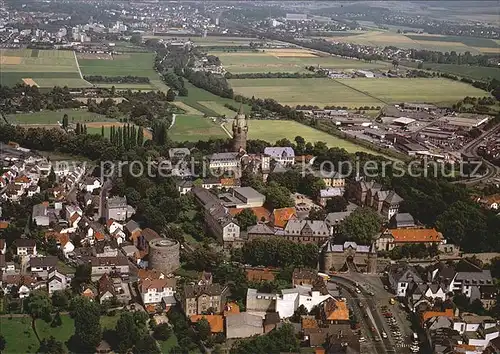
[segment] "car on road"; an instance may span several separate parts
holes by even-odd
[[[388,337],[386,333],[387,332],[382,332],[382,337],[385,339]]]
[[[359,339],[359,342],[365,342],[366,341],[365,337],[361,336]]]
[[[356,287],[355,292],[356,290],[356,293],[360,294],[361,292],[361,290],[360,289]]]

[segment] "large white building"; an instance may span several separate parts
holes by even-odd
[[[266,147],[264,150],[264,154],[269,156],[273,160],[284,166],[289,166],[295,164],[295,155],[294,150],[290,147]]]
[[[140,286],[141,292],[141,296],[144,304],[156,304],[161,303],[164,298],[166,303],[170,303],[172,298],[175,294],[176,280],[175,278],[165,278],[161,279],[147,279],[143,280]]]

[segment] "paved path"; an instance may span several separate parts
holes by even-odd
[[[171,129],[175,123],[176,119],[176,114],[172,114],[172,120],[170,125],[168,129]]]
[[[231,138],[233,137],[231,133],[229,131],[225,126],[223,122],[220,126],[221,126],[221,127],[227,135]]]

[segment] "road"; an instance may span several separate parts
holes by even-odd
[[[332,278],[337,283],[347,287],[356,288],[356,283],[362,292],[358,296],[374,325],[378,333],[385,332],[389,336],[382,341],[385,351],[377,351],[381,353],[410,353],[409,349],[410,339],[412,332],[410,323],[406,318],[406,313],[404,312],[395,305],[390,305],[388,300],[394,296],[384,289],[380,276],[376,275],[371,275],[353,272],[343,274],[339,274]],[[399,344],[392,335],[391,330],[386,320],[383,316],[381,307],[385,305],[393,315],[403,336],[404,342]],[[374,295],[369,294],[371,291]]]

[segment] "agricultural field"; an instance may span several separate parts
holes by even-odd
[[[256,38],[242,37],[209,36],[205,37],[196,36],[188,37],[165,36],[159,35],[147,35],[142,38],[149,39],[159,39],[172,40],[176,39],[181,40],[191,40],[194,44],[198,46],[215,47],[226,47],[249,46],[250,42],[255,42],[262,41]]]
[[[264,98],[273,98],[282,104],[294,107],[298,105],[314,105],[319,107],[330,106],[338,106],[352,108],[364,106],[382,106],[389,103],[399,103],[403,102],[452,104],[467,96],[483,97],[488,95],[486,92],[464,83],[445,79],[411,79],[369,78],[343,79],[335,80],[323,78],[319,79],[235,79],[230,81],[235,92],[248,97],[254,96]]]
[[[429,68],[433,70],[444,72],[473,79],[482,80],[487,80],[493,78],[500,80],[500,68],[494,67],[483,67],[462,65],[450,64],[424,63],[424,69]]]
[[[228,136],[221,127],[219,123],[215,122],[211,119],[196,115],[177,115],[176,118],[175,123],[169,131],[168,136],[175,141],[192,141],[207,140],[211,138],[220,138],[224,139],[229,137]]]
[[[232,118],[233,117],[238,113],[234,111],[224,106],[224,105],[214,101],[198,101],[198,103],[211,110],[215,111],[217,114]]]
[[[82,79],[79,72],[75,55],[73,51],[61,50],[10,49],[0,49],[0,84],[11,86],[20,83],[25,83],[29,85],[34,85],[43,88],[51,88],[54,86],[66,86],[74,88],[89,87],[90,83]]]
[[[350,43],[362,45],[383,47],[392,45],[401,48],[408,48],[421,49],[437,51],[454,51],[462,53],[468,51],[473,54],[488,53],[500,53],[500,47],[498,43],[491,39],[467,37],[421,34],[406,34],[397,33],[396,30],[392,31],[385,31],[379,29],[371,31],[354,33],[348,35],[344,32],[332,33],[331,37],[324,37],[326,40]]]
[[[78,61],[82,72],[84,76],[96,75],[107,76],[132,76],[147,77],[155,82],[148,84],[127,84],[97,83],[96,86],[109,88],[114,85],[116,89],[150,90],[167,89],[166,86],[158,86],[159,78],[153,67],[155,53],[129,53],[112,56],[112,59],[107,58],[95,59],[79,59]]]
[[[241,73],[280,72],[307,72],[306,66],[320,66],[325,68],[336,69],[368,69],[387,68],[389,64],[382,62],[366,62],[361,60],[351,59],[347,59],[331,56],[326,56],[309,50],[301,49],[268,49],[257,52],[246,51],[232,52],[213,51],[209,53],[219,57],[225,69],[229,72],[234,74]]]
[[[384,102],[376,98],[371,97],[334,80],[325,78],[314,78],[312,79],[235,79],[230,81],[234,91],[247,97],[254,96],[264,98],[272,98],[284,105],[288,105],[294,107],[297,105],[315,105],[319,107],[330,106],[332,105],[351,108],[356,108],[362,106],[383,106]],[[350,79],[354,81],[358,79]]]
[[[362,79],[341,79],[337,81],[359,91],[364,92],[388,103],[412,102],[417,103],[433,103],[446,105],[455,103],[466,96],[481,97],[488,96],[488,93],[472,86],[464,83],[441,78],[433,79],[420,78],[404,79],[379,78],[375,79],[360,78]]]
[[[185,86],[189,92],[187,97],[178,96],[174,104],[181,102],[184,105],[191,107],[195,110],[209,116],[218,116],[221,114],[212,109],[200,103],[201,102],[208,102],[215,107],[216,102],[219,109],[220,107],[225,108],[223,104],[229,104],[235,107],[239,107],[240,104],[232,99],[219,97],[203,89],[198,88],[186,81],[185,82]],[[251,109],[250,105],[243,105],[243,109],[245,113],[250,113]],[[235,111],[232,116],[236,115]],[[193,114],[188,112],[187,112],[187,114]]]
[[[321,141],[325,142],[330,147],[337,147],[346,149],[348,152],[352,153],[360,151],[374,153],[374,152],[370,150],[313,128],[294,121],[272,120],[249,120],[249,133],[248,135],[249,139],[259,139],[274,143],[279,140],[285,138],[293,141],[296,136],[301,136],[308,142],[315,143],[313,142]]]
[[[89,112],[85,110],[71,109],[61,109],[63,110],[51,111],[43,111],[31,113],[27,113],[7,115],[7,120],[14,124],[25,124],[48,125],[55,125],[62,121],[64,114],[68,115],[70,123],[85,122],[108,122],[113,120],[99,114]]]

